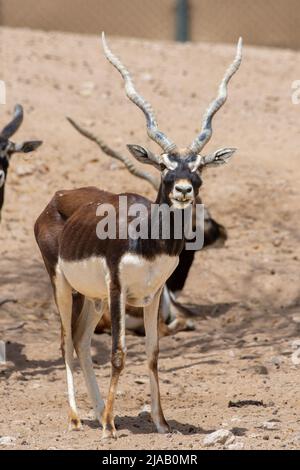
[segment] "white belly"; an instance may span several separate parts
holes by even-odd
[[[119,273],[120,283],[126,299],[126,303],[136,306],[143,306],[149,304],[153,297],[160,287],[164,285],[166,281],[178,264],[178,257],[171,257],[167,255],[158,256],[155,260],[151,261],[145,259],[140,256],[133,254],[126,254],[121,259],[119,267]],[[108,297],[110,277],[110,273],[104,258],[95,256],[81,261],[67,261],[59,259],[58,266],[73,289],[85,296],[89,298],[98,299],[103,299]]]
[[[58,264],[65,277],[74,290],[89,298],[98,299],[106,298],[108,294],[108,288],[110,276],[106,262],[104,258],[94,256],[85,260],[75,261],[66,261],[62,259],[59,259]]]

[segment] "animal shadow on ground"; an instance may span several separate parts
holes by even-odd
[[[146,412],[142,412],[136,416],[127,416],[129,415],[115,417],[115,425],[118,432],[122,435],[122,431],[128,431],[133,434],[149,434],[157,432],[154,424],[151,418],[150,413]],[[188,423],[182,423],[176,420],[168,420],[172,433],[178,433],[183,435],[204,434],[208,434],[214,431],[216,429],[210,429],[206,430],[198,426],[195,426]],[[83,420],[83,424],[95,429],[101,428],[98,422],[94,420]]]
[[[41,375],[47,375],[56,370],[64,368],[64,363],[62,358],[58,358],[51,360],[29,360],[26,355],[23,351],[25,345],[20,343],[14,342],[7,342],[6,346],[7,352],[6,351],[8,364],[2,375],[5,375],[6,379],[10,377],[13,373],[17,371],[21,373],[19,380],[28,380],[33,377]],[[12,367],[8,363],[13,363]]]
[[[216,318],[220,317],[224,315],[233,307],[238,303],[236,302],[226,303],[219,303],[202,305],[191,303],[182,303],[182,306],[190,312],[190,316],[200,319],[212,318]]]
[[[20,380],[28,380],[33,377],[41,375],[48,375],[58,369],[63,370],[65,369],[64,359],[60,355],[54,359],[46,360],[29,360],[23,350],[24,350],[25,345],[17,342],[7,342],[6,346],[7,350],[7,357],[8,365],[2,374],[5,378],[9,378],[13,372],[17,371],[21,373]],[[97,356],[98,360],[96,362],[101,365],[107,363],[110,359],[110,354],[105,345],[98,342],[97,345]],[[75,371],[79,366],[78,361],[74,361]],[[9,362],[14,365],[9,366]]]

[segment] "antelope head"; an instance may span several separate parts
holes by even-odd
[[[0,219],[1,217],[1,210],[3,205],[4,199],[4,191],[7,174],[10,161],[11,158],[14,153],[26,153],[31,152],[38,148],[42,143],[41,141],[26,141],[19,143],[13,143],[10,139],[17,131],[21,125],[23,120],[23,109],[21,105],[15,105],[14,115],[12,119],[3,129],[0,133]]]
[[[161,173],[161,181],[160,192],[164,194],[168,202],[175,207],[184,208],[191,204],[197,195],[202,182],[202,172],[204,168],[225,164],[235,152],[236,148],[222,148],[208,155],[202,154],[202,150],[212,136],[212,120],[217,111],[222,107],[227,98],[227,86],[229,81],[238,69],[242,58],[242,38],[238,41],[235,59],[227,70],[220,84],[217,97],[210,104],[204,116],[201,130],[191,145],[183,150],[179,150],[176,144],[172,141],[162,132],[158,128],[157,122],[152,107],[136,90],[129,72],[117,57],[112,53],[107,44],[104,33],[102,33],[102,42],[106,57],[120,73],[124,81],[126,93],[129,99],[141,109],[145,116],[148,136],[163,150],[160,154],[156,154],[149,150],[138,145],[131,145],[127,146],[132,155],[139,161],[156,167]]]

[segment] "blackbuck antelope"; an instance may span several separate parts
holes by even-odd
[[[184,247],[179,256],[179,261],[176,268],[167,281],[160,299],[159,316],[159,332],[160,336],[164,336],[173,334],[179,331],[194,329],[194,323],[190,317],[194,315],[189,309],[178,302],[177,298],[183,289],[190,270],[194,260],[195,250],[187,249]],[[106,155],[123,163],[125,167],[131,174],[148,182],[158,192],[161,181],[154,175],[137,166],[132,159],[110,147],[99,137],[81,126],[71,118],[67,118],[73,127],[82,135],[98,145],[98,146]],[[219,247],[223,246],[227,238],[227,233],[225,228],[213,219],[208,209],[204,206],[204,241],[203,248],[212,247]],[[133,331],[138,334],[144,334],[143,308],[134,308],[127,305],[126,312],[126,329]],[[103,332],[111,329],[111,325],[109,309],[103,313],[101,320],[97,326],[95,332],[99,334]],[[87,198],[85,202],[90,202],[96,195],[95,188],[82,188],[83,193],[80,199],[80,204],[84,203],[84,196]],[[195,232],[197,222],[195,212],[193,212],[193,231]],[[203,204],[199,194],[196,198],[196,204]]]
[[[157,367],[158,357],[158,311],[160,296],[165,283],[178,264],[178,260],[185,243],[184,232],[180,239],[175,235],[177,221],[184,225],[184,210],[194,204],[202,182],[201,175],[204,168],[225,163],[236,149],[224,148],[206,156],[199,154],[212,135],[212,118],[227,99],[227,83],[240,66],[242,45],[241,38],[238,43],[236,57],[222,80],[217,98],[210,105],[205,115],[200,133],[188,148],[182,151],[165,135],[158,128],[152,107],[136,91],[128,71],[108,48],[103,34],[103,46],[106,57],[123,76],[127,96],[145,113],[148,136],[161,147],[162,153],[158,155],[138,145],[129,145],[128,149],[138,161],[152,165],[161,172],[161,181],[155,202],[158,207],[164,205],[172,209],[170,216],[170,239],[162,236],[164,221],[160,213],[153,218],[152,201],[133,193],[115,194],[98,190],[97,201],[91,201],[72,212],[72,199],[62,197],[62,203],[58,203],[59,195],[48,204],[59,204],[59,220],[64,225],[59,239],[52,235],[52,226],[44,212],[35,224],[35,235],[50,276],[62,325],[62,345],[66,367],[71,427],[77,429],[80,425],[76,404],[73,376],[73,356],[75,347],[85,378],[96,416],[103,425],[103,437],[116,436],[114,421],[114,401],[120,374],[124,367],[126,351],[125,338],[125,305],[143,307],[146,338],[146,350],[150,380],[152,417],[159,433],[170,431],[161,408]],[[111,379],[106,404],[102,400],[95,377],[90,352],[91,337],[107,304],[110,308],[112,333]],[[132,208],[136,204],[145,209],[144,221],[151,236],[153,228],[158,237],[132,237],[130,230],[126,231],[126,236],[107,236],[99,228],[103,220],[103,209],[113,208],[117,224],[115,235],[119,233],[120,228],[132,222]],[[73,291],[80,294],[80,302],[85,299],[84,305],[77,319],[72,322]],[[120,210],[120,197],[126,198],[128,209],[125,216]],[[72,197],[77,198],[76,189]]]
[[[0,133],[0,221],[1,219],[1,213],[4,201],[5,186],[10,160],[14,153],[26,153],[31,152],[38,148],[42,143],[41,141],[27,141],[17,144],[13,143],[10,139],[17,131],[21,125],[23,120],[23,109],[21,105],[15,105],[14,115],[11,121],[4,127]]]

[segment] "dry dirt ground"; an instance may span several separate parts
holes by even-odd
[[[294,344],[300,337],[299,245],[300,107],[291,102],[291,83],[300,77],[300,53],[284,50],[245,47],[242,67],[230,84],[229,100],[214,121],[214,137],[208,147],[235,146],[239,150],[228,166],[207,171],[202,195],[216,218],[228,227],[229,239],[225,248],[198,253],[181,300],[207,316],[196,320],[196,330],[160,340],[160,376],[163,406],[174,433],[164,436],[156,434],[147,414],[142,411],[149,398],[143,337],[127,336],[128,355],[126,368],[121,378],[116,405],[116,420],[119,438],[112,442],[100,442],[101,432],[92,418],[82,375],[77,365],[76,376],[78,403],[84,426],[81,432],[67,432],[67,400],[64,367],[60,352],[60,327],[47,276],[33,236],[33,223],[56,189],[93,185],[114,191],[131,190],[153,197],[153,191],[144,182],[134,179],[121,166],[100,153],[94,145],[77,134],[64,117],[69,115],[79,120],[116,148],[125,152],[125,143],[148,144],[143,114],[126,99],[119,74],[104,59],[98,37],[2,29],[0,33],[1,55],[1,78],[7,82],[8,104],[1,107],[1,125],[7,121],[15,103],[23,103],[25,110],[25,121],[16,138],[41,138],[45,143],[36,154],[14,157],[11,163],[0,235],[0,298],[9,297],[18,301],[0,306],[0,338],[7,342],[7,364],[0,368],[0,436],[13,436],[15,449],[135,449],[201,449],[206,434],[218,429],[234,430],[236,447],[251,449],[300,448],[300,373]],[[227,45],[193,44],[180,45],[111,38],[110,44],[132,71],[137,85],[157,110],[160,127],[182,146],[190,143],[200,125],[202,113],[215,94],[220,79],[234,55],[234,48]],[[99,383],[105,397],[107,391],[110,371],[110,335],[94,337],[92,352]],[[263,400],[265,407],[228,408],[229,400]]]

